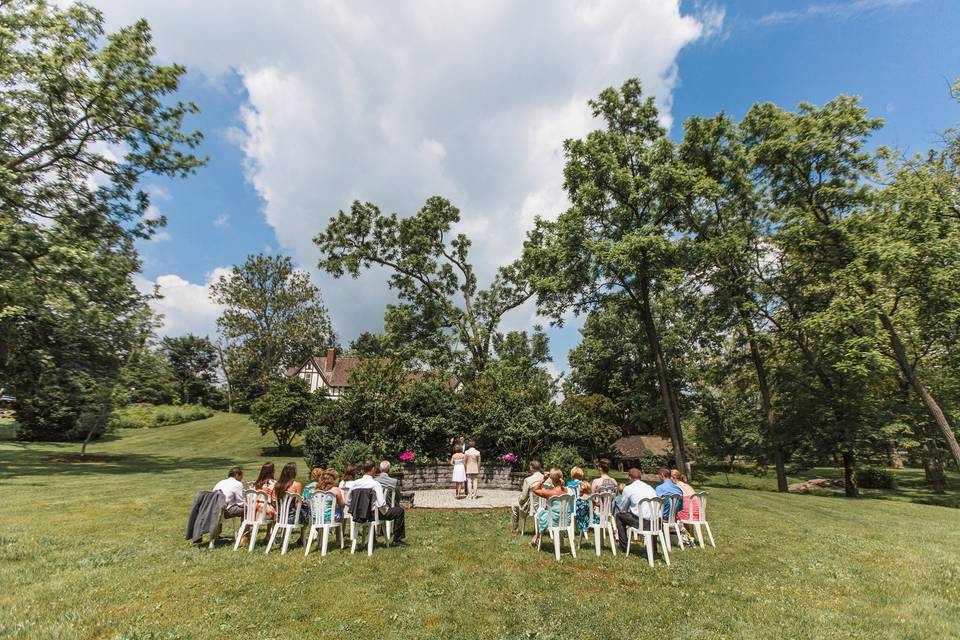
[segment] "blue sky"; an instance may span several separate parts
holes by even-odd
[[[166,332],[211,332],[217,310],[204,300],[208,281],[225,268],[256,252],[284,253],[317,276],[344,345],[362,329],[379,329],[384,303],[391,299],[382,273],[338,281],[316,272],[317,255],[309,241],[326,219],[356,197],[375,200],[385,209],[409,214],[430,194],[446,195],[462,207],[464,231],[476,239],[476,260],[483,274],[516,255],[534,214],[549,215],[563,207],[558,146],[563,137],[581,134],[591,126],[583,100],[605,86],[638,74],[669,116],[676,137],[686,116],[725,111],[738,118],[756,101],[771,101],[790,108],[802,101],[821,103],[841,93],[860,95],[872,114],[888,121],[874,141],[914,153],[937,144],[939,132],[960,122],[960,109],[947,95],[948,82],[960,76],[960,3],[934,0],[866,0],[839,2],[619,2],[613,11],[585,12],[565,3],[538,4],[528,13],[514,5],[486,5],[465,19],[437,4],[407,10],[365,3],[305,3],[301,22],[291,26],[292,11],[224,19],[228,4],[195,9],[190,3],[128,3],[101,3],[112,27],[144,14],[154,26],[160,56],[189,65],[180,96],[197,102],[203,111],[188,124],[204,131],[209,165],[188,180],[150,182],[154,204],[169,220],[163,235],[142,245],[144,287],[159,283],[166,297],[157,308],[167,315]],[[566,353],[578,340],[577,321],[551,333],[556,368],[566,369]],[[509,328],[523,328],[538,320],[532,307],[509,319]]]

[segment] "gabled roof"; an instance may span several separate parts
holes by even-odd
[[[325,357],[317,356],[313,356],[297,367],[292,367],[286,371],[288,377],[298,375],[308,364],[312,364],[314,368],[318,371],[327,386],[341,388],[349,386],[349,379],[350,373],[360,362],[360,358],[350,357],[336,357],[332,371],[326,368],[326,361]]]

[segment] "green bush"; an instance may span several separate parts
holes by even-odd
[[[346,440],[333,454],[328,464],[336,469],[341,471],[348,465],[355,465],[361,467],[364,461],[368,459],[373,459],[374,454],[372,449],[368,444],[355,440]]]
[[[109,427],[113,429],[138,428],[148,428],[173,425],[205,419],[216,414],[213,410],[197,405],[162,405],[156,406],[138,402],[113,411],[109,421]]]
[[[557,468],[563,471],[565,478],[569,475],[571,468],[575,466],[583,467],[585,462],[575,447],[563,445],[554,445],[543,456],[545,465],[547,469]]]
[[[667,466],[667,459],[663,456],[658,455],[647,452],[639,461],[641,471],[646,474],[655,474],[659,469]]]
[[[896,478],[892,471],[883,468],[875,467],[866,467],[861,469],[857,473],[857,483],[861,488],[884,489],[896,489],[897,485]]]

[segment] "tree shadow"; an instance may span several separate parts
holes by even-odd
[[[58,453],[53,451],[45,451],[10,449],[0,449],[0,481],[18,477],[62,477],[103,476],[133,474],[159,474],[179,472],[186,470],[225,470],[237,463],[233,459],[221,457],[193,457],[187,458],[127,452],[120,454],[111,454],[106,462],[78,462],[60,463],[47,461],[48,456]]]

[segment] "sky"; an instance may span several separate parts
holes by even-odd
[[[143,17],[152,25],[158,60],[187,66],[178,98],[197,103],[202,111],[185,124],[205,132],[200,154],[210,157],[208,165],[186,180],[145,179],[155,215],[163,214],[169,223],[155,238],[141,243],[143,290],[158,285],[163,298],[155,302],[166,334],[214,334],[219,309],[207,299],[208,284],[253,253],[289,255],[319,286],[343,346],[363,330],[380,331],[385,304],[394,300],[382,270],[337,280],[317,269],[319,254],[312,240],[329,218],[358,198],[403,216],[413,214],[430,195],[444,195],[462,210],[460,227],[473,241],[471,255],[484,284],[499,266],[517,257],[535,215],[554,216],[567,206],[562,187],[562,141],[596,128],[585,102],[604,88],[637,76],[655,100],[672,137],[680,137],[684,118],[726,111],[738,119],[756,102],[771,101],[789,109],[804,101],[820,104],[839,94],[859,95],[872,114],[887,121],[871,142],[917,153],[936,145],[941,131],[960,122],[960,109],[947,94],[951,79],[960,78],[960,3],[952,0],[747,1],[609,0],[601,2],[566,0],[449,2],[441,0],[399,2],[304,0],[266,3],[243,0],[96,0],[111,30]],[[566,371],[568,350],[578,343],[581,319],[573,318],[561,328],[549,328],[554,371]],[[503,329],[526,329],[544,321],[531,303],[506,316]]]

